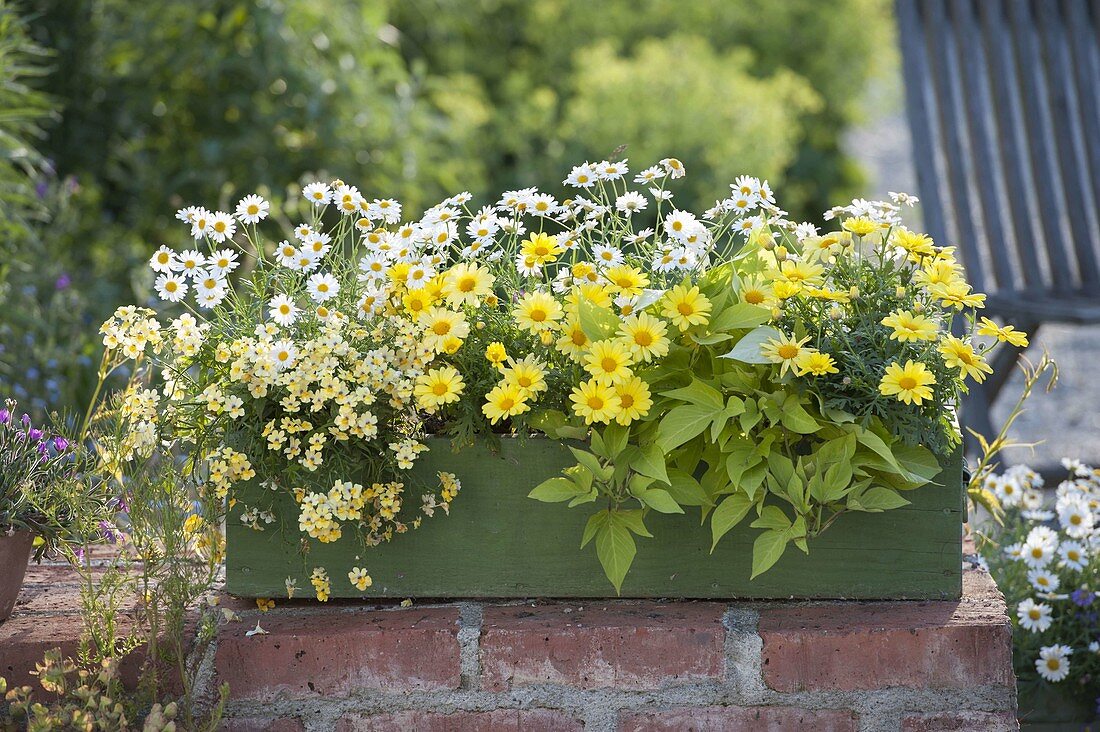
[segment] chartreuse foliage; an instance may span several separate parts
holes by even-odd
[[[595,508],[580,539],[582,548],[592,543],[609,579],[618,591],[636,555],[636,537],[651,537],[645,521],[650,512],[677,513],[698,509],[704,522],[709,520],[713,546],[743,522],[760,531],[753,548],[752,577],[772,568],[791,544],[808,553],[809,541],[849,511],[880,512],[909,504],[904,494],[929,482],[941,469],[935,455],[925,447],[906,445],[875,418],[859,423],[850,413],[824,408],[821,400],[810,391],[800,392],[760,355],[760,344],[775,335],[769,310],[736,300],[732,264],[711,270],[697,284],[713,306],[709,324],[689,330],[670,345],[669,354],[653,367],[635,372],[649,384],[654,403],[647,417],[624,427],[614,423],[591,433],[591,449],[572,448],[578,464],[537,486],[529,495],[544,502],[568,502],[569,507]],[[559,412],[543,412],[535,422],[553,438],[580,438],[585,433]],[[609,308],[584,304],[581,323],[589,337],[597,341],[616,316]]]

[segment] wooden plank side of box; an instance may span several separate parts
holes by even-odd
[[[499,455],[480,445],[455,453],[440,439],[416,467],[426,479],[440,469],[458,474],[463,486],[449,513],[424,519],[422,526],[383,545],[365,549],[349,535],[329,545],[310,540],[308,555],[301,551],[303,536],[296,527],[297,508],[289,496],[248,488],[239,496],[246,505],[272,506],[286,524],[257,531],[243,525],[232,512],[227,524],[227,590],[246,597],[285,597],[286,578],[295,578],[300,596],[313,596],[309,578],[314,566],[328,570],[333,597],[493,598],[614,596],[614,590],[604,576],[592,546],[579,549],[582,532],[593,505],[569,509],[563,504],[543,504],[526,497],[532,487],[574,462],[564,446],[551,440],[522,441],[506,440]],[[811,543],[808,557],[792,546],[772,569],[750,582],[752,542],[759,533],[745,522],[726,535],[711,554],[709,524],[699,524],[699,509],[689,509],[687,515],[667,516],[651,512],[646,521],[655,538],[639,538],[636,560],[622,588],[623,597],[696,598],[778,598],[949,599],[961,596],[962,458],[955,453],[934,483],[906,494],[912,505],[882,513],[846,514]],[[365,567],[375,580],[365,593],[353,588],[345,575],[352,566]]]

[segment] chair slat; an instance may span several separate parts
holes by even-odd
[[[1086,0],[1066,0],[1066,10],[1070,35],[1070,43],[1081,109],[1084,137],[1092,186],[1094,210],[1100,211],[1100,43],[1096,40],[1100,34],[1100,13],[1094,15],[1090,13]]]
[[[987,76],[988,64],[982,44],[977,41],[980,37],[972,0],[950,0],[950,15],[961,66],[960,85],[962,89],[962,116],[965,124],[960,133],[967,135],[971,156],[968,162],[973,171],[978,201],[982,210],[984,253],[990,258],[998,289],[1015,289],[1017,285],[1017,272],[1008,239],[1009,235],[1002,215],[1005,208],[1002,186],[1004,179],[995,150],[998,133],[992,117],[992,105]]]
[[[1036,245],[1044,240],[1043,232],[1035,225],[1038,220],[1034,198],[1028,194],[1034,190],[1034,180],[1022,153],[1028,147],[1023,122],[1022,104],[1016,80],[1015,49],[1007,29],[1003,2],[985,2],[979,3],[980,19],[984,34],[983,41],[990,64],[990,74],[993,100],[992,104],[998,119],[997,139],[1002,167],[1000,172],[1006,182],[1008,205],[1003,215],[1012,222],[1014,244],[1020,261],[1024,281],[1028,289],[1036,290],[1046,289],[1039,253],[1045,248]]]
[[[1097,237],[1093,233],[1094,227],[1091,223],[1095,211],[1085,203],[1092,199],[1090,179],[1081,165],[1087,160],[1082,147],[1080,125],[1081,118],[1067,40],[1068,36],[1065,20],[1054,3],[1043,3],[1036,13],[1044,48],[1046,82],[1055,138],[1055,145],[1067,217],[1072,235],[1071,250],[1076,257],[1081,286],[1085,289],[1093,290],[1100,286],[1100,275],[1094,243]]]
[[[960,131],[964,128],[961,94],[961,73],[955,38],[957,31],[948,24],[943,0],[928,0],[922,5],[925,12],[923,28],[932,62],[930,66],[936,82],[939,102],[939,127],[944,145],[948,187],[946,194],[952,203],[951,211],[954,237],[949,241],[939,243],[958,245],[971,282],[978,291],[986,290],[986,278],[976,222],[981,213],[972,205],[970,186],[965,162],[968,158],[966,141]]]
[[[1027,100],[1024,105],[1024,116],[1030,143],[1027,147],[1036,196],[1043,214],[1041,218],[1053,285],[1066,290],[1075,288],[1073,272],[1065,247],[1070,235],[1061,196],[1059,178],[1054,162],[1056,153],[1046,105],[1039,101],[1046,98],[1042,69],[1043,59],[1033,30],[1034,22],[1028,0],[1009,0],[1009,16],[1018,55],[1018,72],[1023,98]]]
[[[949,238],[945,216],[942,179],[941,146],[937,128],[937,113],[938,105],[928,57],[924,31],[916,0],[896,0],[896,11],[903,30],[899,37],[903,52],[903,69],[907,115],[910,126],[914,159],[922,161],[916,171],[925,231],[939,244],[944,245]]]

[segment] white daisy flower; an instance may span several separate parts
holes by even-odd
[[[679,160],[675,158],[666,158],[659,161],[659,163],[665,170],[671,178],[676,179],[686,176],[686,169],[683,163]]]
[[[663,223],[666,234],[671,237],[679,241],[684,241],[695,229],[697,225],[696,217],[692,213],[680,210],[673,210],[670,214],[665,217]]]
[[[333,194],[332,200],[338,207],[343,215],[348,215],[357,214],[360,210],[360,205],[364,200],[361,194],[356,187],[343,184],[336,188]]]
[[[1039,657],[1035,663],[1036,669],[1041,677],[1050,682],[1058,682],[1064,680],[1069,672],[1070,664],[1068,656],[1072,654],[1072,650],[1069,646],[1061,645],[1045,646],[1040,649]]]
[[[210,309],[220,304],[227,294],[228,288],[226,281],[213,274],[208,272],[204,277],[196,279],[195,283],[196,293],[196,299],[199,305],[207,309]]]
[[[1044,538],[1032,538],[1030,535],[1025,542],[1023,548],[1022,559],[1031,569],[1039,569],[1047,566],[1052,560],[1057,547],[1057,541],[1052,543]]]
[[[760,189],[760,180],[755,177],[745,175],[741,175],[735,179],[734,183],[730,185],[731,190],[738,194],[745,196],[750,196],[754,198],[758,198]]]
[[[229,249],[222,249],[212,253],[206,262],[206,267],[209,272],[219,277],[225,277],[239,266],[237,253]]]
[[[1027,578],[1029,582],[1038,592],[1050,594],[1056,591],[1060,584],[1060,580],[1057,575],[1044,569],[1034,569],[1028,572]]]
[[[292,268],[295,264],[299,254],[299,249],[288,241],[284,240],[277,246],[275,254],[278,262],[281,266]]]
[[[616,162],[602,161],[595,166],[596,172],[600,179],[612,181],[620,179],[629,172],[627,163],[628,159]]]
[[[1075,538],[1082,538],[1091,533],[1094,523],[1094,516],[1086,499],[1068,496],[1059,500],[1056,509],[1058,515],[1059,523],[1068,536]]]
[[[641,185],[646,185],[665,177],[667,174],[664,169],[658,166],[651,166],[638,172],[634,178],[634,182]]]
[[[554,197],[549,194],[542,193],[531,196],[527,204],[527,210],[532,214],[538,216],[553,216],[560,210],[560,206]]]
[[[673,195],[670,191],[657,188],[650,188],[649,191],[655,201],[667,201],[672,199]]]
[[[191,222],[191,233],[194,239],[199,239],[209,235],[213,217],[212,213],[201,207],[193,207]]]
[[[1074,541],[1067,541],[1062,543],[1058,550],[1062,565],[1072,570],[1079,571],[1084,569],[1088,561],[1088,553],[1085,547],[1081,543]]]
[[[1095,653],[1100,653],[1100,642],[1096,641],[1091,641],[1088,645],[1088,651]]]
[[[796,239],[801,242],[810,237],[816,236],[818,233],[818,229],[814,224],[806,222],[796,224],[794,231]]]
[[[257,194],[252,194],[241,199],[238,204],[235,211],[236,216],[239,221],[249,224],[255,224],[267,217],[270,205],[270,203]]]
[[[588,163],[573,167],[569,175],[564,179],[563,184],[579,188],[589,188],[595,185],[598,176],[592,166]]]
[[[180,276],[173,274],[162,274],[156,278],[154,285],[159,297],[164,301],[173,302],[179,302],[186,295],[188,288],[186,281]]]
[[[280,340],[273,343],[270,348],[269,355],[276,368],[281,371],[293,366],[297,356],[296,349],[293,343],[287,340]]]
[[[206,259],[201,253],[196,250],[189,250],[179,253],[172,265],[172,270],[192,278],[203,272],[203,269],[206,263]]]
[[[215,212],[211,217],[208,234],[213,241],[220,243],[232,238],[236,230],[236,223],[230,214],[223,212]]]
[[[180,221],[189,224],[193,224],[196,215],[201,209],[197,206],[189,206],[178,210],[177,211],[175,217]]]
[[[318,259],[325,256],[331,249],[331,237],[327,234],[318,232],[314,232],[306,236],[302,241],[302,251],[307,251]]]
[[[1045,603],[1036,603],[1031,597],[1019,602],[1016,612],[1021,626],[1030,632],[1045,632],[1052,623],[1051,607]]]
[[[296,271],[309,272],[317,268],[320,264],[321,258],[308,249],[304,249],[297,252],[291,263],[287,265],[288,268]]]
[[[294,236],[300,241],[302,241],[314,232],[313,228],[309,224],[301,223],[294,228]]]
[[[647,207],[648,203],[647,199],[639,193],[635,192],[628,192],[617,197],[615,205],[616,209],[628,216],[643,210]]]
[[[269,301],[268,305],[270,317],[279,325],[285,327],[292,325],[295,321],[298,313],[298,309],[293,300],[286,295],[280,294]]]
[[[154,272],[163,273],[168,273],[173,271],[176,258],[175,252],[165,246],[162,246],[154,252],[149,261],[149,266]]]
[[[310,276],[307,282],[307,289],[311,299],[315,302],[321,303],[326,301],[337,295],[340,289],[340,285],[336,278],[330,274],[326,273],[317,273]]]
[[[375,199],[368,207],[368,216],[375,218],[381,218],[385,223],[390,224],[397,223],[401,217],[402,208],[400,203],[393,199]]]
[[[451,221],[439,223],[432,231],[431,236],[431,245],[437,249],[443,249],[454,239],[457,234],[456,222]]]
[[[1024,544],[1019,542],[1007,546],[1003,549],[1005,556],[1013,560],[1023,560]]]
[[[315,205],[320,206],[326,205],[332,201],[332,192],[326,184],[319,182],[315,182],[307,185],[303,189],[303,197]]]
[[[605,268],[622,264],[624,260],[624,256],[621,250],[613,246],[602,244],[598,244],[593,247],[593,257],[597,265]]]
[[[542,274],[542,268],[535,259],[526,257],[522,254],[516,255],[516,267],[518,272],[525,277],[536,277]]]

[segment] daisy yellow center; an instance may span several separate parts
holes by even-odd
[[[320,283],[318,286],[318,291],[321,292],[328,292],[329,290],[329,286],[325,283]]]
[[[229,263],[227,259],[223,258],[222,258],[217,261],[217,266],[220,268],[224,268],[228,267]]]
[[[548,314],[544,309],[540,308],[533,308],[531,311],[529,316],[532,321],[537,322],[542,322],[546,320]]]
[[[633,396],[629,394],[620,395],[621,405],[624,410],[630,409],[633,405],[635,400]]]
[[[459,279],[457,286],[458,291],[465,293],[473,291],[476,285],[476,279],[471,276],[466,276]]]
[[[744,293],[744,301],[750,304],[757,305],[762,303],[765,299],[763,293],[757,290],[753,290]]]
[[[635,343],[640,346],[645,347],[651,346],[654,340],[652,333],[645,331],[640,331],[635,334],[634,339]]]
[[[601,367],[604,371],[611,372],[615,371],[618,366],[618,362],[614,357],[607,356],[602,359],[601,363]]]
[[[572,332],[571,339],[572,343],[577,346],[581,346],[585,345],[587,341],[587,336],[579,329]]]
[[[432,327],[432,331],[437,335],[442,336],[448,334],[451,329],[450,323],[446,321],[437,321]]]
[[[322,191],[318,191],[313,194],[313,197],[318,200],[319,200],[323,199],[324,195]]]
[[[219,232],[225,231],[226,226],[224,222],[219,221],[214,223],[214,229]]]
[[[1039,585],[1045,586],[1049,584],[1048,577],[1042,576],[1037,578],[1036,583]]]
[[[161,264],[165,264],[169,262],[170,258],[169,254],[163,252],[158,255],[158,262]]]
[[[1079,555],[1076,551],[1072,550],[1067,552],[1067,558],[1071,561],[1075,562],[1079,560]]]
[[[175,292],[178,288],[178,282],[170,280],[165,283],[165,290],[169,292]]]
[[[899,387],[904,390],[910,390],[914,389],[917,385],[917,381],[914,377],[908,376],[902,376],[898,382]]]
[[[522,375],[517,378],[516,383],[520,386],[524,388],[528,388],[533,385],[533,380],[530,376],[526,375]]]
[[[515,399],[506,396],[501,398],[500,407],[502,411],[507,411],[511,409],[515,406]]]
[[[783,344],[777,349],[777,353],[781,359],[788,360],[794,358],[799,354],[799,347],[792,344]]]
[[[432,389],[433,393],[437,396],[441,396],[447,393],[448,387],[445,383],[437,382]]]
[[[1046,660],[1046,664],[1047,668],[1051,671],[1057,671],[1060,669],[1061,663],[1059,659],[1055,658],[1050,658]]]
[[[279,308],[279,312],[284,315],[288,315],[290,312],[290,307],[286,304],[282,304]]]
[[[634,286],[634,281],[630,276],[624,275],[618,278],[616,282],[617,285],[624,288]]]
[[[1070,518],[1069,520],[1071,524],[1077,525],[1081,524],[1082,520],[1081,516],[1074,514]]]
[[[259,208],[256,204],[252,204],[248,206],[247,212],[251,215],[255,215],[259,212]]]
[[[277,357],[279,361],[285,361],[289,359],[289,353],[284,350],[278,353]]]
[[[211,278],[207,278],[203,283],[204,287],[208,289],[214,289],[217,285],[217,281]]]
[[[1032,549],[1031,553],[1032,557],[1037,559],[1043,557],[1043,552],[1041,548],[1036,547]]]
[[[604,405],[604,400],[600,396],[596,395],[591,395],[587,400],[587,405],[590,409],[595,410],[599,410],[603,409]]]
[[[678,221],[674,221],[676,222],[673,222],[672,227],[675,231],[679,231],[682,230],[683,226],[682,222]]]
[[[681,315],[688,316],[692,315],[695,311],[694,306],[686,302],[682,302],[677,305],[677,310]]]
[[[613,254],[610,252],[602,252],[600,256],[601,256],[601,258],[605,260],[610,261],[613,259]]]
[[[1041,612],[1036,608],[1032,608],[1028,613],[1030,619],[1035,620],[1039,620],[1041,616]]]

